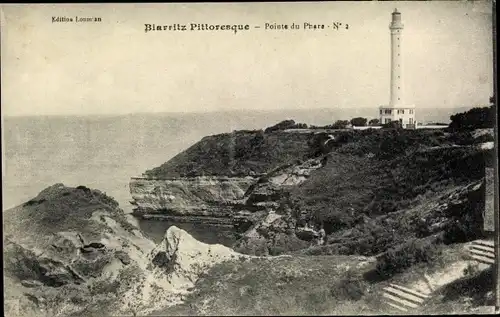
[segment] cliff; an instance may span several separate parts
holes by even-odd
[[[130,184],[130,190],[135,205],[139,211],[150,214],[159,213],[174,216],[198,216],[229,217],[231,213],[227,206],[234,204],[241,200],[250,186],[256,183],[257,179],[253,177],[222,177],[198,176],[196,177],[186,177],[161,180],[157,179],[133,178]]]
[[[309,176],[309,172],[321,166],[321,162],[309,160],[310,146],[309,142],[313,133],[292,133],[280,131],[269,133],[258,131],[235,131],[235,132],[206,137],[197,143],[159,167],[146,171],[142,177],[133,177],[129,183],[132,199],[131,203],[135,206],[134,215],[142,218],[194,222],[200,222],[224,225],[246,226],[250,215],[257,211],[261,211],[273,205],[281,196],[280,186],[297,185]]]
[[[302,158],[309,153],[307,141],[310,136],[309,134],[291,133],[280,131],[265,134],[261,129],[256,131],[237,131],[205,137],[195,144],[160,166],[149,170],[144,173],[148,178],[168,179],[174,177],[213,176],[225,176],[234,177],[259,176],[275,168]]]
[[[195,240],[184,231],[175,227],[170,227],[165,234],[163,241],[157,245],[143,236],[140,230],[127,222],[122,211],[114,200],[99,191],[81,186],[77,188],[66,187],[62,184],[57,184],[44,190],[35,198],[4,213],[4,272],[6,311],[7,316],[89,316],[145,314],[180,302],[193,286],[199,275],[216,263],[227,260],[246,257],[220,245],[206,245]]]
[[[420,232],[428,231],[435,235],[450,235],[451,226],[443,225],[437,230],[413,220],[407,225],[398,226],[407,219],[398,218],[398,214],[409,214],[416,219],[420,209],[426,207],[426,201],[447,200],[454,191],[475,196],[474,192],[484,193],[483,181],[486,167],[492,166],[493,151],[489,145],[493,137],[491,129],[452,133],[439,130],[399,130],[395,129],[367,130],[316,130],[300,129],[268,132],[256,131],[242,131],[207,137],[163,165],[146,172],[144,178],[131,180],[131,192],[140,215],[144,216],[158,215],[183,217],[187,222],[192,215],[204,216],[195,221],[216,217],[227,219],[226,224],[233,223],[242,236],[235,246],[238,251],[256,254],[276,254],[304,249],[319,244],[327,244],[312,248],[309,252],[374,255],[404,242],[408,234],[418,240]],[[476,207],[468,203],[469,198],[464,198],[459,205],[467,210],[459,216],[451,212],[445,215],[448,224],[456,220],[464,224],[462,236],[472,239],[483,234],[481,227],[484,197]],[[355,244],[352,239],[338,244],[338,238],[350,234],[354,227],[359,238]],[[396,237],[389,237],[384,231],[388,223],[394,223],[397,233]],[[380,239],[380,247],[369,247],[370,241]],[[320,227],[324,228],[326,236],[321,236]],[[195,176],[175,177],[190,174]],[[170,178],[161,180],[162,175]]]
[[[6,316],[51,316],[156,315],[239,314],[250,315],[267,313],[282,314],[353,314],[394,313],[383,305],[381,291],[390,283],[421,283],[417,274],[428,273],[438,286],[445,285],[441,292],[445,294],[458,285],[468,285],[481,279],[483,293],[492,289],[488,272],[481,268],[463,278],[472,261],[463,258],[462,246],[451,248],[438,258],[437,262],[425,263],[425,267],[417,266],[385,281],[370,281],[366,276],[380,261],[375,257],[332,255],[313,257],[301,255],[270,257],[258,257],[241,254],[221,245],[209,245],[195,240],[185,231],[173,226],[167,230],[162,241],[156,245],[144,237],[137,228],[127,223],[121,210],[113,199],[98,191],[81,186],[73,188],[57,184],[42,191],[38,196],[22,205],[6,211],[4,215],[4,283]],[[287,213],[269,212],[253,229],[261,234],[277,232],[289,225]],[[451,197],[457,204],[468,189]],[[440,301],[427,305],[427,309],[444,304]],[[281,184],[291,185],[278,176]],[[470,291],[466,296],[477,296]],[[460,308],[471,308],[461,303]],[[477,190],[477,183],[471,191]],[[289,166],[288,171],[296,169]]]

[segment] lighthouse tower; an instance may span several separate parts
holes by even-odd
[[[392,14],[392,20],[389,26],[391,37],[391,67],[390,90],[390,99],[389,104],[380,107],[380,123],[385,124],[394,121],[399,121],[400,125],[405,128],[416,128],[415,113],[415,106],[411,105],[405,104],[404,97],[403,69],[402,48],[402,35],[404,27],[401,18],[401,14],[396,8]]]

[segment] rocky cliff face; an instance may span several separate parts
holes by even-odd
[[[280,218],[282,223],[269,226],[260,224],[268,217],[272,217],[280,205],[280,201],[287,195],[287,189],[299,185],[307,179],[313,171],[323,167],[320,159],[309,159],[281,166],[258,178],[249,176],[244,178],[228,177],[195,177],[164,180],[141,178],[132,178],[130,185],[131,192],[136,206],[135,215],[144,218],[165,219],[188,222],[200,222],[216,224],[229,224],[242,234],[244,239],[236,246],[239,250],[253,254],[262,255],[273,254],[274,246],[283,244],[296,243],[299,248],[309,245],[301,241],[295,236],[295,224],[292,220],[290,213],[284,212],[271,222],[275,222]],[[269,242],[268,235],[276,232],[274,242]],[[276,229],[287,226],[287,230]]]
[[[146,314],[179,302],[193,285],[199,274],[214,264],[232,258],[245,257],[220,245],[207,245],[197,241],[184,231],[171,226],[158,246],[143,236],[140,230],[127,222],[115,201],[98,191],[84,187],[72,188],[57,184],[41,192],[37,197],[22,205],[5,212],[4,271],[6,308],[8,316],[90,316]]]
[[[343,241],[338,248],[328,247],[329,252],[348,254],[355,253],[379,253],[385,250],[393,239],[386,234],[387,221],[404,229],[395,243],[401,242],[408,233],[415,234],[423,226],[415,222],[407,226],[401,224],[406,220],[396,217],[397,213],[425,207],[425,202],[444,195],[450,190],[465,187],[482,179],[492,151],[491,144],[473,136],[438,131],[384,129],[371,131],[317,131],[309,130],[298,133],[286,131],[277,133],[241,132],[207,137],[162,166],[147,172],[147,177],[131,180],[131,191],[140,217],[175,218],[190,222],[221,223],[232,224],[241,236],[234,246],[238,251],[254,254],[272,254],[296,250],[315,244],[333,244],[334,240],[355,229],[360,232],[362,242],[353,247]],[[203,175],[203,172],[214,176],[183,177],[188,174]],[[154,179],[162,175],[172,177],[166,180]],[[377,248],[369,247],[378,240]],[[183,171],[177,177],[174,171]],[[284,155],[279,156],[272,149]],[[385,220],[380,224],[378,218]]]
[[[229,207],[239,202],[250,187],[258,181],[253,177],[207,177],[199,176],[197,177],[185,177],[165,180],[141,178],[133,178],[130,183],[130,191],[133,199],[133,203],[136,207],[136,213],[146,215],[183,216],[198,216],[227,217],[231,216],[232,211]]]

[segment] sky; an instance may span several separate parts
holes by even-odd
[[[248,110],[377,107],[389,102],[390,64],[390,35],[388,27],[394,7],[401,11],[404,28],[402,38],[403,71],[405,102],[423,108],[486,105],[493,90],[492,13],[490,1],[417,1],[411,2],[348,1],[312,3],[181,3],[171,4],[1,5],[1,39],[2,113],[6,116],[33,115],[54,115],[125,114],[143,112],[200,112],[243,109]],[[250,30],[236,33],[201,31],[197,32],[165,31],[145,32],[145,23],[159,25],[199,23],[228,24],[250,24]],[[265,23],[300,24],[306,23],[330,25],[339,21],[350,28],[315,30],[264,30]],[[101,17],[101,23],[52,22],[52,17],[76,17]]]

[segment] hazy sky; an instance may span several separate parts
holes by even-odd
[[[390,2],[357,2],[295,3],[134,4],[64,5],[3,5],[1,50],[2,76],[2,112],[6,115],[63,114],[118,114],[139,112],[206,111],[233,109],[261,109],[345,107],[376,107],[389,101],[390,36],[388,26],[395,6],[401,12],[404,25],[402,49],[406,101],[420,107],[448,107],[487,104],[493,89],[492,17],[490,1],[442,1]],[[164,25],[197,23],[250,24],[251,29],[234,34],[226,31],[175,32],[167,31],[145,33],[144,23]],[[264,30],[264,23],[305,23],[330,25],[335,21],[349,24],[349,30],[292,30],[282,31]],[[52,23],[52,17],[71,17],[80,16],[101,17],[102,23]]]

